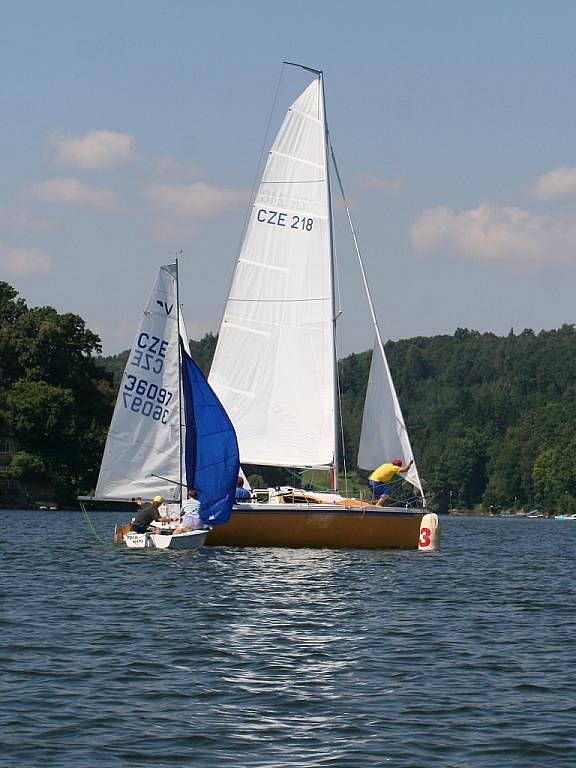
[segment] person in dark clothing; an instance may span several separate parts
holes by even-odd
[[[132,531],[139,533],[145,533],[153,521],[160,521],[161,517],[158,508],[163,502],[163,498],[160,496],[156,496],[151,503],[146,503],[141,506],[139,511],[132,522]]]
[[[251,496],[249,491],[243,487],[244,483],[244,480],[240,475],[237,480],[237,485],[235,493],[235,502],[245,502],[250,501]]]

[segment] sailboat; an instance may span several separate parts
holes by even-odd
[[[95,494],[95,500],[130,501],[140,496],[145,501],[161,495],[165,501],[165,516],[152,532],[142,534],[131,531],[129,524],[117,528],[116,537],[130,548],[191,549],[201,546],[212,528],[227,522],[231,514],[239,468],[238,446],[234,429],[224,409],[190,354],[189,342],[180,309],[178,266],[178,262],[161,267],[147,302],[126,363],[105,447]],[[200,515],[206,528],[172,535],[174,524],[170,513],[178,511],[186,488],[195,488],[201,505]]]
[[[236,505],[229,523],[210,532],[206,543],[217,545],[333,547],[434,547],[438,518],[428,511],[415,461],[404,478],[415,488],[421,503],[417,507],[379,507],[340,495],[338,485],[340,462],[336,329],[335,268],[330,157],[343,195],[343,189],[330,142],[325,107],[323,71],[302,67],[314,77],[291,105],[270,150],[252,206],[220,328],[217,346],[208,381],[224,406],[236,430],[242,464],[300,468],[330,468],[332,480],[330,493],[318,494],[292,488],[279,488],[253,494],[253,501]],[[387,361],[349,208],[345,205],[376,335],[360,444],[358,466],[369,470],[400,455],[406,462],[414,457]]]

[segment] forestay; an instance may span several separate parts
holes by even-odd
[[[383,463],[392,461],[397,458],[407,462],[414,457],[400,406],[382,344],[377,337],[374,346],[364,409],[358,457],[358,466],[365,470],[372,470]],[[422,488],[415,461],[408,472],[403,477],[422,492]]]
[[[218,343],[209,379],[235,426],[243,463],[288,466],[318,466],[330,464],[334,458],[334,378],[329,205],[322,86],[319,78],[314,80],[291,106],[272,147],[252,209],[220,330]]]
[[[179,389],[180,383],[178,357],[179,331],[175,264],[161,267],[147,303],[126,364],[106,444],[96,491],[96,498],[129,499],[138,496],[149,499],[160,493],[166,500],[178,500],[180,496],[180,442]]]

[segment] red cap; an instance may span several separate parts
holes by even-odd
[[[392,464],[396,466],[402,466],[403,464],[403,463],[400,459],[397,459],[393,460]]]

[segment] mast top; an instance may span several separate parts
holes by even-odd
[[[318,70],[298,63],[283,61],[283,64],[298,67],[315,74],[318,76],[323,76],[323,70]]]

